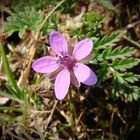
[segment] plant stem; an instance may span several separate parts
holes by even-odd
[[[70,90],[69,96],[70,102],[70,125],[73,126],[74,124],[74,115],[75,117],[74,113],[75,115],[75,110],[74,101],[71,89]]]

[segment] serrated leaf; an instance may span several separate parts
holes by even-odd
[[[112,59],[123,58],[131,56],[136,52],[136,49],[135,49],[131,47],[127,47],[119,46],[120,47],[116,47],[114,50],[113,47],[111,47],[103,51],[103,57],[106,59]]]
[[[140,92],[140,88],[137,86],[133,86],[134,92],[133,91],[133,96],[134,100],[138,100],[140,98],[140,94],[139,94]]]
[[[121,33],[119,32],[117,33],[111,34],[110,36],[106,36],[102,39],[98,39],[95,43],[94,45],[94,49],[103,49],[107,47],[111,47],[115,45],[115,42],[119,41],[121,36]]]
[[[115,10],[115,8],[110,0],[97,0],[98,3],[103,6],[110,10]]]
[[[135,74],[130,72],[130,73],[127,72],[122,75],[124,79],[128,82],[133,83],[137,81],[139,81],[140,77],[140,75]]]
[[[113,87],[112,91],[113,97],[120,97],[121,99],[126,101],[126,102],[130,101],[130,102],[134,100],[138,100],[140,98],[139,91],[140,93],[140,88],[136,86],[133,86],[128,83],[127,83],[125,80],[123,84],[121,79],[121,82],[120,80],[117,76],[115,79],[114,77],[113,83]]]
[[[105,65],[101,65],[103,66],[97,71],[99,79],[101,80],[99,81],[103,81],[107,79],[107,77],[106,77],[108,73],[108,69],[107,65],[103,64]]]
[[[122,71],[126,71],[126,69],[132,68],[137,65],[139,64],[140,60],[140,59],[128,58],[130,59],[118,60],[113,61],[112,66],[114,69]]]
[[[119,94],[118,94],[121,88],[121,84],[119,84],[119,82],[118,78],[114,78],[113,82],[113,86],[112,93],[115,98],[115,95],[119,96]]]
[[[23,12],[19,11],[18,13],[15,13],[11,16],[7,18],[7,23],[6,21],[4,32],[9,36],[14,32],[19,32],[19,35],[22,39],[22,37],[25,33],[28,30],[33,32],[37,32],[39,30],[42,23],[44,19],[44,15],[42,11],[37,11],[32,7],[33,8],[26,7],[24,11]]]

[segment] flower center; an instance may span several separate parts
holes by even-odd
[[[70,56],[62,56],[64,57],[60,57],[60,64],[61,64],[69,69],[72,69],[75,63],[74,59]]]

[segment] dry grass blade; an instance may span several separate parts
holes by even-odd
[[[56,100],[50,114],[47,120],[46,126],[47,128],[52,118],[54,112],[56,108],[58,101],[59,100]]]

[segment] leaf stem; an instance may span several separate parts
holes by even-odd
[[[73,126],[74,124],[74,118],[75,110],[74,101],[71,89],[70,90],[69,97],[70,101],[69,99],[70,107],[70,125]]]

